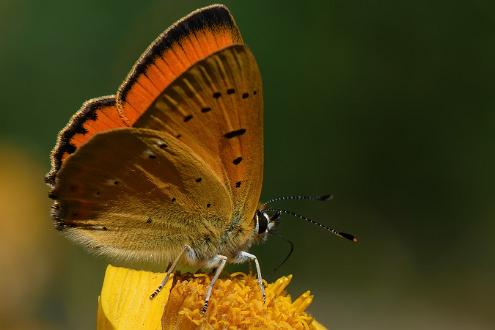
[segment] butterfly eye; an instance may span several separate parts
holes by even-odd
[[[262,234],[266,232],[267,230],[269,221],[265,214],[261,212],[259,212],[260,214],[261,215],[257,216],[258,226],[258,234]]]

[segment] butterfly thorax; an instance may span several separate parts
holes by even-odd
[[[191,248],[186,255],[186,262],[191,265],[208,267],[211,264],[216,265],[215,256],[220,255],[226,256],[230,262],[239,262],[244,260],[240,260],[239,256],[242,251],[248,251],[252,245],[264,242],[268,237],[271,230],[273,230],[279,219],[280,213],[270,214],[264,210],[261,204],[249,221],[248,218],[242,219],[238,216],[233,218],[231,224],[216,241],[212,241],[212,236],[207,237],[199,242],[193,242],[190,244]]]
[[[192,265],[201,266],[208,266],[209,262],[217,255],[221,255],[225,256],[231,261],[235,260],[240,251],[247,251],[258,239],[256,224],[254,219],[248,220],[243,220],[239,215],[234,215],[230,224],[219,235],[209,234],[200,239],[195,238],[188,244],[191,248],[187,255],[186,262]]]

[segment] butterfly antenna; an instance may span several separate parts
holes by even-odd
[[[263,204],[267,205],[272,203],[275,202],[283,200],[307,200],[326,201],[332,199],[333,199],[333,195],[327,194],[325,195],[296,195],[282,196],[274,198],[268,201],[263,203]]]
[[[279,234],[275,232],[271,232],[271,234],[277,237],[278,237],[289,244],[290,245],[290,249],[288,254],[287,255],[279,265],[274,268],[272,272],[274,273],[278,271],[282,265],[284,265],[287,260],[289,259],[292,254],[294,250],[294,243],[290,240],[280,234]]]
[[[265,209],[265,211],[278,212],[279,212],[290,215],[318,226],[341,238],[343,238],[357,243],[357,239],[354,235],[343,232],[340,232],[334,229],[324,225],[316,221],[302,215],[295,213],[294,212],[282,209]]]

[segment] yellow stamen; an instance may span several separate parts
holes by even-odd
[[[321,330],[326,329],[304,311],[311,304],[313,297],[309,291],[304,293],[293,302],[285,290],[293,276],[284,276],[269,285],[265,282],[267,301],[263,304],[257,280],[253,276],[242,273],[235,273],[216,282],[206,315],[202,315],[200,311],[206,290],[211,278],[205,274],[176,274],[174,280],[169,280],[159,295],[153,300],[148,299],[149,295],[159,284],[164,274],[122,268],[109,265],[106,272],[102,290],[98,302],[97,329],[104,329],[254,329],[316,329]]]

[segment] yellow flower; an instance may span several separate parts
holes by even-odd
[[[321,330],[325,328],[304,311],[314,299],[309,291],[304,293],[293,302],[285,290],[293,276],[284,276],[272,283],[266,285],[266,304],[263,304],[256,277],[242,273],[231,274],[228,278],[220,279],[216,282],[207,312],[204,316],[200,312],[207,286],[210,282],[210,276],[203,274],[176,274],[174,278],[168,281],[160,294],[153,300],[149,300],[149,295],[158,285],[163,278],[164,274],[122,268],[108,265],[102,289],[98,302],[97,329],[104,329],[276,329],[310,329]]]

